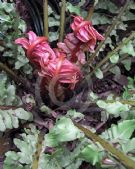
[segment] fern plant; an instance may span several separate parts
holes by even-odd
[[[0,1],[0,16],[1,14],[0,23],[0,42],[1,40],[0,47],[0,53],[3,57],[0,58],[4,60],[8,59],[9,64],[13,64],[13,65],[17,70],[20,69],[26,73],[26,74],[30,74],[32,70],[32,67],[27,63],[29,62],[25,55],[24,51],[19,47],[14,46],[14,40],[20,35],[26,31],[26,25],[25,23],[19,16],[16,12],[15,5],[12,1],[12,3],[5,2]]]
[[[112,168],[122,168],[121,163],[118,164],[115,158],[111,157],[109,153],[105,152],[98,142],[93,143],[93,142],[85,138],[83,133],[76,128],[73,124],[69,118],[64,118],[62,117],[56,124],[52,130],[46,135],[41,147],[41,151],[36,153],[36,149],[37,145],[35,144],[41,144],[38,140],[38,137],[40,141],[40,132],[33,125],[29,125],[30,129],[25,129],[25,133],[21,134],[22,139],[14,139],[14,143],[19,150],[18,152],[10,151],[6,153],[6,158],[4,168],[7,169],[9,165],[13,167],[31,168],[35,162],[34,153],[37,154],[37,158],[39,158],[38,164],[41,169],[47,166],[52,169],[59,168],[67,168],[65,169],[78,168],[84,160],[98,166],[101,168],[107,168],[105,167]],[[135,120],[126,120],[122,122],[121,121],[118,125],[114,125],[109,129],[103,133],[102,133],[101,137],[110,141],[114,146],[116,145],[118,149],[122,150],[126,154],[131,153],[130,158],[132,158],[132,154],[134,154],[134,138],[132,139],[131,137],[133,133],[135,126]],[[69,141],[77,139],[77,137],[79,142],[73,152],[68,150],[65,143]],[[63,126],[67,126],[66,124],[67,122],[69,127],[67,132],[67,129]],[[50,146],[55,148],[49,151]],[[108,164],[106,163],[108,158]],[[25,164],[25,166],[22,165]]]
[[[132,67],[135,54],[134,45],[135,32],[128,33],[125,32],[130,29],[130,22],[132,23],[134,16],[135,2],[127,0],[120,10],[116,3],[112,1],[95,1],[91,4],[83,0],[77,1],[76,5],[68,1],[63,0],[58,4],[61,8],[57,15],[50,2],[46,0],[42,2],[43,10],[43,21],[41,21],[41,17],[36,5],[36,1],[31,2],[27,1],[27,6],[32,12],[34,8],[37,11],[29,16],[35,16],[33,21],[38,34],[44,33],[45,36],[40,37],[31,30],[27,33],[28,37],[22,38],[25,24],[15,11],[15,7],[13,2],[0,2],[1,14],[0,22],[2,23],[1,32],[0,50],[2,57],[0,68],[12,77],[15,82],[11,81],[2,71],[0,75],[0,130],[3,136],[9,130],[14,134],[14,128],[19,128],[20,124],[29,121],[25,128],[20,130],[16,130],[13,140],[14,147],[5,153],[4,169],[11,169],[16,167],[18,169],[43,169],[47,168],[54,169],[75,169],[84,168],[84,164],[98,168],[122,169],[129,168],[135,169],[134,146],[135,141],[134,136],[135,125],[134,108],[135,104],[134,99],[134,77],[127,76],[121,71],[134,71]],[[108,82],[122,84],[122,89],[118,94],[112,90],[105,92],[92,91],[97,82],[97,77],[100,84],[109,74],[112,78]],[[91,120],[91,115],[85,115],[93,106],[101,118],[98,126],[94,127],[89,125]],[[23,75],[29,74],[30,87],[20,78],[19,71]],[[31,102],[31,97],[27,98],[28,95],[32,96],[34,104],[31,108],[32,113],[29,112],[25,103]],[[17,38],[15,42],[23,47],[24,51],[12,43]],[[128,84],[120,81],[123,76],[127,79]],[[31,75],[31,68],[30,64],[34,66],[35,71]],[[18,81],[23,84],[24,89],[20,89]],[[36,92],[33,92],[33,86],[36,86]],[[103,36],[97,32],[104,32]],[[69,16],[77,14],[81,16]],[[88,5],[90,9],[85,9]],[[103,89],[107,86],[103,84]],[[72,31],[69,28],[70,23]],[[99,129],[102,129],[98,135]],[[95,119],[92,118],[94,124]],[[107,124],[111,121],[111,125]],[[105,128],[101,128],[106,124]],[[14,72],[16,68],[18,71]],[[2,39],[6,36],[5,40]]]

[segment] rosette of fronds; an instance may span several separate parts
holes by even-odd
[[[22,168],[43,169],[46,167],[52,169],[58,168],[73,169],[71,168],[78,169],[83,161],[87,162],[95,166],[102,168],[106,167],[111,168],[135,168],[134,155],[134,145],[135,141],[133,135],[135,127],[134,112],[133,106],[135,106],[134,95],[127,100],[117,97],[109,96],[108,99],[104,100],[95,95],[88,92],[87,104],[83,104],[86,108],[93,103],[99,105],[102,118],[101,121],[110,119],[113,117],[120,117],[121,119],[117,125],[113,125],[99,136],[95,132],[104,124],[104,122],[91,131],[89,124],[83,127],[83,122],[84,115],[74,110],[66,112],[63,108],[61,112],[67,115],[63,118],[60,113],[50,109],[59,106],[59,102],[57,99],[58,97],[61,103],[69,92],[76,92],[76,88],[86,80],[89,81],[94,79],[93,73],[100,79],[103,78],[104,72],[112,66],[115,70],[116,63],[121,62],[118,57],[123,56],[127,58],[127,55],[134,56],[134,43],[132,40],[135,36],[135,32],[131,33],[128,37],[122,40],[117,37],[116,27],[120,20],[124,21],[128,21],[128,15],[122,17],[125,10],[129,15],[130,11],[126,9],[132,9],[135,7],[130,5],[128,0],[120,10],[110,1],[102,1],[99,3],[96,2],[91,5],[88,13],[85,11],[81,11],[82,5],[89,1],[76,1],[78,5],[77,7],[72,4],[68,3],[64,0],[60,3],[61,7],[60,16],[53,17],[53,10],[49,11],[48,9],[48,1],[44,0],[43,7],[44,36],[38,36],[41,34],[29,31],[26,36],[16,39],[15,43],[19,45],[23,48],[27,58],[30,62],[39,71],[37,76],[43,79],[39,87],[45,95],[50,95],[50,107],[43,105],[41,112],[50,112],[51,119],[44,123],[38,123],[40,131],[39,131],[32,125],[30,129],[25,129],[25,133],[21,134],[18,139],[14,139],[14,143],[17,147],[17,151],[10,151],[6,153],[6,159],[4,165],[5,168],[14,167]],[[20,108],[19,112],[14,110],[11,113],[6,110],[7,117],[2,111],[0,118],[2,126],[3,126],[2,131],[11,128],[9,121],[9,116],[12,118],[16,117],[21,119],[21,123],[24,120],[30,120],[29,113],[23,110],[20,114]],[[59,38],[59,42],[55,43],[58,38],[55,33],[55,38],[52,40],[49,32],[48,15],[50,11],[52,21],[49,25],[60,25],[60,26],[56,33],[60,32]],[[111,23],[111,19],[106,16],[100,20],[99,14],[98,14],[92,18],[94,8],[97,9],[103,8],[103,11],[108,11],[112,14],[117,15],[113,22]],[[71,18],[73,21],[70,25],[70,33],[64,32],[66,12],[74,13],[74,15],[67,19],[69,24]],[[120,42],[116,48],[116,43],[112,45],[111,32],[115,37],[115,42],[116,42]],[[83,66],[87,66],[90,68],[87,75],[83,72]],[[100,57],[100,51],[107,55],[100,60],[95,60]],[[102,25],[98,31],[94,25],[98,25],[98,24]],[[56,21],[54,24],[54,17],[60,20],[60,24]],[[120,26],[120,30],[125,28],[125,23]],[[105,32],[104,36],[100,35],[100,30]],[[128,70],[130,67],[125,61],[125,66]],[[47,128],[47,132],[42,128],[42,124]],[[107,23],[112,25],[106,30]],[[109,44],[108,50],[106,52],[106,45]],[[135,89],[130,84],[129,89]],[[81,125],[75,121],[82,121]],[[77,100],[83,109],[82,103]],[[56,125],[51,121],[56,120]],[[35,1],[30,5],[34,5]],[[51,41],[56,45],[52,45]],[[68,6],[67,11],[66,10],[66,6]],[[124,116],[126,112],[128,115]],[[37,108],[33,111],[37,111]]]
[[[35,33],[31,31],[27,34],[29,38],[20,38],[15,41],[15,43],[21,45],[24,49],[26,53],[27,57],[30,61],[32,63],[36,65],[39,71],[39,75],[42,76],[45,83],[46,88],[49,92],[49,94],[52,100],[56,100],[53,98],[56,93],[56,97],[59,92],[65,85],[72,90],[74,89],[76,85],[83,77],[81,70],[81,65],[85,64],[86,63],[86,59],[85,52],[94,52],[94,49],[98,40],[103,41],[104,37],[97,32],[92,25],[93,24],[89,21],[85,21],[82,17],[78,16],[76,16],[71,26],[73,33],[71,33],[67,34],[64,40],[64,42],[60,42],[56,45],[59,47],[53,49],[50,45],[47,37],[38,37]],[[52,94],[53,92],[54,90],[54,94]]]

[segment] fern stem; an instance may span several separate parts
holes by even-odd
[[[75,126],[81,130],[82,131],[83,131],[86,136],[91,139],[95,142],[101,143],[100,144],[103,148],[109,152],[114,156],[122,163],[128,168],[131,169],[135,169],[135,161],[134,161],[127,156],[123,153],[115,148],[115,147],[105,140],[103,139],[99,136],[86,128],[85,128],[79,124],[75,122],[73,122]]]
[[[20,18],[18,13],[16,13],[16,17],[15,15],[14,20],[13,30],[14,28],[13,41],[14,41],[18,38],[19,32],[19,23],[20,25],[19,21],[20,23]],[[18,47],[17,44],[15,47],[14,45],[13,52],[14,56],[17,56],[18,54],[18,49],[17,51]]]
[[[130,56],[128,54],[124,55],[124,56],[120,58],[118,62],[114,64],[109,64],[103,71],[103,73],[106,73],[107,72],[119,63],[124,60],[128,58]]]
[[[58,90],[57,92],[58,88],[58,84],[59,76],[57,75],[53,77],[49,84],[49,96],[51,100],[51,102],[58,106],[62,106],[63,104],[63,102],[57,99],[57,94]],[[62,91],[62,88],[61,89]]]
[[[22,82],[15,73],[4,64],[1,62],[0,63],[0,69],[4,71],[17,82],[21,83],[19,82],[23,83]]]
[[[66,4],[66,0],[62,0],[61,3],[61,9],[60,22],[60,28],[59,41],[63,41],[64,33],[65,22],[65,18]]]
[[[43,13],[44,19],[43,17],[44,27],[44,36],[48,37],[48,0],[44,0],[43,3]]]
[[[94,4],[91,6],[90,6],[87,16],[85,19],[85,20],[89,20],[87,21],[91,20],[94,10]]]
[[[94,72],[108,61],[109,58],[117,52],[126,44],[133,38],[135,37],[135,32],[133,32],[129,37],[124,40],[112,51],[108,53],[106,57],[102,60],[101,59],[101,63],[100,61],[99,63],[94,69],[88,76],[91,75],[89,76],[93,75]]]
[[[133,106],[135,106],[135,101],[133,100],[118,100],[119,102],[123,104],[127,104]],[[107,100],[104,102],[109,103],[113,103],[117,101],[113,100]]]
[[[119,13],[115,19],[113,21],[112,25],[109,27],[108,28],[105,35],[105,40],[100,42],[98,46],[95,51],[95,54],[94,52],[90,58],[87,63],[90,64],[91,64],[92,60],[93,61],[97,54],[100,50],[102,46],[112,31],[116,25],[120,18],[123,14],[127,7],[128,7],[130,0],[127,0],[127,1],[123,7],[121,9]]]
[[[38,169],[39,167],[39,163],[40,157],[42,150],[42,146],[44,138],[44,133],[41,131],[38,136],[38,140],[36,146],[36,151],[34,155],[33,154],[33,158],[32,169]]]
[[[6,106],[8,105],[4,106],[5,105],[0,105],[0,110],[7,110],[11,109],[14,110],[19,108],[23,108],[23,104],[21,107],[21,105],[19,106]]]
[[[21,77],[19,78],[17,74],[9,68],[4,64],[1,62],[0,63],[0,69],[7,73],[7,75],[9,75],[17,84],[21,85],[27,90],[29,90],[29,92],[33,93],[33,92],[30,82],[26,79]]]

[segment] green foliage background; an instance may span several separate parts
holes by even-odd
[[[88,162],[98,168],[119,169],[124,169],[125,167],[120,163],[109,153],[104,150],[99,143],[93,142],[85,137],[83,133],[79,129],[75,127],[71,120],[71,119],[83,119],[84,115],[80,112],[76,112],[75,110],[70,110],[65,117],[58,118],[56,123],[46,136],[43,138],[42,150],[39,156],[39,169],[63,169],[61,168],[70,169],[79,169],[83,161]],[[134,149],[135,142],[135,138],[132,136],[135,128],[135,112],[134,108],[135,104],[134,100],[135,98],[135,94],[130,94],[130,90],[134,90],[135,81],[134,77],[128,77],[128,85],[125,87],[122,95],[114,98],[113,94],[109,95],[107,99],[103,100],[97,96],[92,91],[88,101],[96,103],[103,110],[101,113],[102,117],[102,121],[115,117],[122,117],[118,124],[112,126],[107,130],[101,133],[101,137],[107,140],[112,144],[118,146],[116,147],[134,160],[135,148]],[[29,128],[25,128],[18,138],[14,138],[13,142],[17,149],[17,151],[9,151],[5,154],[4,169],[31,169],[34,161],[34,155],[37,150],[36,147],[38,143],[38,139],[40,132],[34,125],[33,120],[32,113],[21,108],[18,108],[14,110],[12,108],[7,110],[0,109],[0,129],[1,133],[13,128],[17,128],[26,121],[29,121]],[[24,52],[21,48],[14,45],[14,40],[25,32],[26,27],[25,23],[18,15],[15,11],[15,7],[14,3],[9,3],[0,1],[0,43],[0,57],[3,61],[12,66],[13,70],[21,71],[25,76],[32,73],[32,68],[27,59]],[[97,78],[102,79],[104,76],[104,69],[110,64],[115,66],[109,70],[117,76],[121,74],[121,70],[117,64],[123,55],[128,54],[128,57],[121,62],[129,72],[131,68],[131,60],[135,55],[135,40],[132,40],[121,48],[117,54],[112,55],[109,61],[102,68],[97,70],[95,74]],[[1,71],[0,76],[0,106],[22,106],[22,99],[17,94],[16,89],[17,87],[14,82],[9,79],[5,73]],[[102,26],[111,24],[114,16],[118,15],[118,7],[110,1],[106,0],[100,0],[95,6],[95,11],[92,18],[92,22],[94,26]],[[128,21],[133,21],[135,17],[135,13],[131,12],[135,9],[135,4],[132,0],[127,10],[117,25],[108,38],[100,51],[99,55],[106,50],[106,46],[109,46],[110,50],[113,50],[122,39],[119,34],[119,31],[126,31],[128,28]],[[67,2],[67,13],[81,15],[84,17],[88,14],[86,11],[81,9],[81,7],[85,2],[82,0],[77,6],[73,6],[71,3]],[[51,7],[49,7],[49,27],[59,26],[59,22],[60,16],[55,14]],[[50,32],[49,37],[50,43],[58,39],[58,30],[55,32]],[[76,141],[76,147],[71,151],[67,148],[67,144],[73,141]],[[49,154],[45,150],[49,147],[53,148],[53,152]],[[102,162],[106,159],[112,160],[110,164],[105,164]],[[121,101],[123,100],[128,100],[126,104]],[[95,129],[91,128],[94,133]]]

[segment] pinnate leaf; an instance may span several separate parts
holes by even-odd
[[[97,147],[93,145],[89,145],[83,149],[80,156],[84,159],[85,159],[85,161],[89,162],[93,165],[94,165],[99,162],[100,157],[100,153],[98,152],[97,148],[94,147]]]
[[[0,110],[0,131],[2,131],[2,132],[6,130],[7,129],[18,128],[19,126],[19,120],[27,120],[31,121],[32,119],[32,115],[31,113],[26,111],[22,108],[17,108],[19,109],[11,110],[13,109],[5,110]]]
[[[111,140],[116,140],[118,141],[124,139],[122,140],[126,139],[125,140],[130,138],[132,135],[135,129],[135,119],[131,120],[126,120],[119,123],[117,124],[119,125],[112,125],[110,129],[109,129],[103,133],[102,132],[102,136],[103,136],[108,139]]]
[[[71,120],[71,119],[64,117],[61,118],[57,121],[55,126],[50,130],[49,134],[47,134],[45,138],[46,142],[46,145],[49,146],[58,146],[59,144],[60,143],[68,141],[72,141],[78,138],[81,138],[83,135],[80,130],[76,127],[74,125],[72,121]]]

